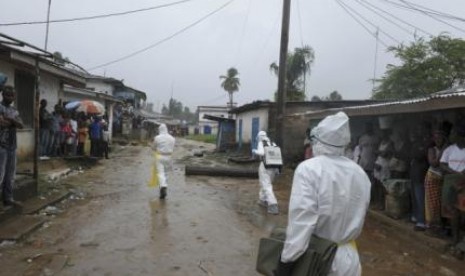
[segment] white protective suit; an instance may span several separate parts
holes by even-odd
[[[343,156],[344,152],[344,146],[350,142],[350,133],[347,114],[340,112],[335,115],[326,117],[312,132],[313,153],[315,157],[302,162],[296,169],[293,182],[289,208],[289,219],[285,244],[280,260],[285,263],[294,261],[306,251],[310,238],[314,234],[320,237],[328,239],[338,244],[337,252],[329,275],[342,275],[346,276],[361,275],[361,268],[359,258],[355,244],[355,240],[361,233],[370,198],[371,183],[368,177],[361,167],[351,160]]]
[[[274,178],[278,172],[278,169],[266,169],[263,162],[264,161],[260,162],[258,171],[260,187],[259,196],[260,201],[265,202],[269,205],[277,204],[277,201],[273,191],[272,182]],[[254,154],[260,156],[258,157],[263,157],[265,155],[263,141],[266,141],[271,146],[271,142],[267,135],[266,131],[260,131],[257,135],[257,140],[258,142],[257,149],[252,150]]]
[[[159,127],[159,133],[154,139],[154,143],[156,148],[157,154],[157,170],[160,187],[167,187],[167,179],[166,172],[171,168],[172,164],[171,156],[174,150],[175,138],[168,133],[168,130],[165,124],[161,124]]]

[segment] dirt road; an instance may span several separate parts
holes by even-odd
[[[58,211],[43,228],[34,233],[22,243],[13,245],[3,244],[0,250],[0,275],[186,275],[201,276],[218,275],[225,276],[258,275],[255,271],[256,252],[259,238],[267,235],[274,226],[286,224],[287,199],[289,195],[289,182],[292,175],[283,175],[275,186],[282,213],[278,216],[270,216],[256,204],[258,189],[257,180],[249,179],[202,177],[184,177],[184,165],[185,156],[191,156],[193,150],[199,149],[199,143],[179,139],[174,158],[176,160],[174,170],[169,181],[168,196],[165,201],[158,200],[158,189],[147,188],[152,160],[151,150],[146,147],[128,147],[89,171],[66,179],[62,184],[75,188],[76,198],[58,205]],[[460,275],[465,268],[465,263],[430,249],[374,221],[368,220],[362,236],[358,242],[365,275]],[[207,160],[199,158],[189,162],[212,164]],[[202,145],[204,150],[212,150],[211,146]]]

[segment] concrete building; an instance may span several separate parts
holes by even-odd
[[[208,134],[217,135],[218,131],[218,122],[205,118],[205,115],[207,115],[215,117],[219,117],[228,118],[229,115],[228,110],[229,110],[228,106],[198,106],[197,110],[198,118],[198,126],[199,134]]]
[[[256,137],[259,131],[263,130],[267,132],[270,139],[275,140],[276,124],[276,103],[268,101],[257,101],[236,108],[230,111],[236,118],[236,142],[241,149],[245,151],[250,151],[257,145]],[[305,138],[305,130],[310,126],[308,121],[302,122],[298,121],[286,122],[285,127],[286,131],[284,137],[285,145],[282,150],[290,160],[297,159],[303,148],[303,142]],[[288,102],[286,102],[286,114],[299,114],[305,112],[341,107],[359,105],[363,105],[371,103],[375,103],[378,101],[362,100],[345,100],[341,101]],[[287,140],[292,136],[292,143]],[[299,138],[299,142],[295,141]]]
[[[0,71],[8,77],[7,85],[14,86],[17,94],[15,106],[18,110],[25,125],[24,129],[18,131],[18,146],[17,153],[18,161],[32,160],[34,151],[34,121],[35,99],[35,85],[38,76],[39,78],[39,85],[40,99],[46,99],[48,103],[48,110],[51,111],[54,105],[60,102],[64,97],[64,85],[66,84],[82,88],[85,86],[85,79],[79,74],[74,71],[54,62],[51,54],[42,51],[38,48],[24,44],[17,40],[0,34]],[[39,75],[37,75],[36,64],[39,66]]]

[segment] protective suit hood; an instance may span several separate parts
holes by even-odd
[[[257,140],[257,142],[264,141],[268,141],[269,143],[270,139],[268,137],[266,132],[264,131],[259,131],[256,138]]]
[[[264,141],[266,141],[266,144],[271,145],[271,140],[267,137],[267,133],[264,131],[259,131],[256,137],[256,143],[255,147],[257,147],[253,149],[253,153],[259,156],[264,156]]]
[[[338,112],[337,114],[328,116],[319,123],[316,127],[312,129],[310,137],[311,137],[312,141],[313,152],[315,156],[322,155],[343,155],[345,148],[350,142],[350,136],[349,119],[347,115],[343,112]]]
[[[166,125],[164,124],[160,124],[159,129],[159,134],[168,134],[168,130]]]

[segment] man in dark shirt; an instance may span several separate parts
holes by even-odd
[[[91,141],[91,146],[90,155],[94,157],[101,157],[101,143],[103,132],[101,121],[100,117],[96,117],[89,127],[89,137]]]
[[[49,146],[50,144],[52,123],[52,119],[53,120],[51,115],[46,108],[47,106],[47,100],[43,99],[40,102],[39,117],[40,139],[40,154],[41,156],[45,156],[49,155],[51,151]]]
[[[19,112],[12,105],[16,95],[13,87],[9,86],[2,87],[2,96],[3,100],[0,104],[0,182],[2,187],[3,205],[6,206],[18,205],[18,203],[13,200],[13,184],[16,171],[16,151],[17,145],[16,130],[23,128],[23,123],[19,116]]]
[[[420,125],[413,128],[410,134],[410,169],[411,191],[412,218],[415,222],[414,231],[426,231],[425,218],[425,185],[424,187],[426,173],[429,166],[427,157],[428,155],[428,149],[431,144],[430,130],[426,126]]]

